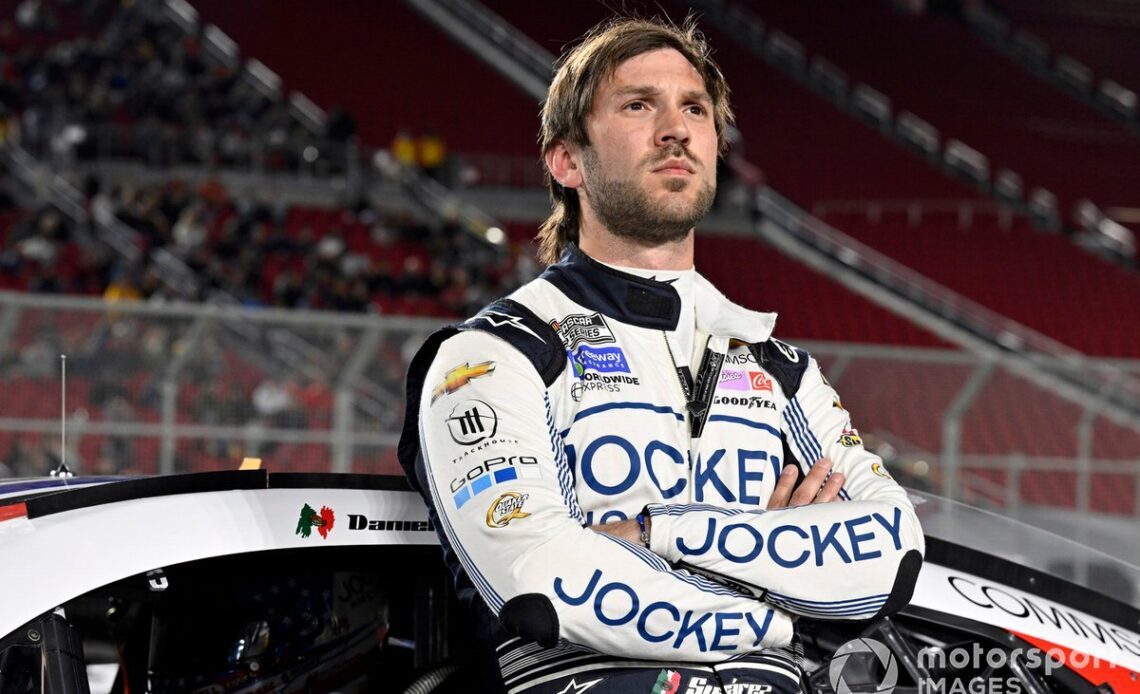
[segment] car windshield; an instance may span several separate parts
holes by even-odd
[[[908,491],[927,535],[1017,563],[1070,581],[1129,605],[1140,608],[1140,568],[1108,554],[1039,527],[925,492]],[[1056,531],[1080,537],[1080,528],[1067,529],[1058,527]],[[1134,535],[1129,541],[1134,544],[1137,540]]]

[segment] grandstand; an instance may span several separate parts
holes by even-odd
[[[246,455],[262,456],[272,470],[399,473],[392,453],[403,412],[402,380],[409,352],[435,325],[469,313],[537,273],[530,237],[547,210],[534,140],[542,62],[609,12],[604,3],[556,3],[537,13],[522,0],[469,0],[326,4],[163,0],[28,3],[0,0],[0,153],[0,371],[7,387],[0,405],[0,473],[45,474],[61,456],[59,352],[67,353],[68,464],[84,473],[140,474],[227,469]],[[706,0],[701,21],[732,87],[737,114],[736,177],[697,236],[697,266],[738,303],[781,313],[778,335],[815,353],[866,435],[910,483],[1005,511],[1051,508],[1135,519],[1140,511],[1140,280],[1135,251],[1139,138],[1135,110],[1115,109],[1094,88],[1077,95],[1054,78],[1056,53],[1090,64],[1097,77],[1140,88],[1134,63],[1105,45],[1136,35],[1100,21],[1104,3],[1140,22],[1116,3],[1009,2],[989,13],[912,14],[881,0],[789,2]],[[1012,44],[1030,30],[1049,43],[1048,71],[1030,69]],[[484,48],[461,27],[493,26],[494,45]],[[447,163],[415,161],[415,153],[445,143]],[[1075,15],[1088,19],[1080,35],[1062,28]],[[664,11],[683,17],[684,3],[663,3]],[[1005,21],[999,37],[987,21]]]

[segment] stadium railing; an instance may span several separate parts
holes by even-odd
[[[403,378],[408,358],[439,321],[429,319],[172,303],[110,302],[95,299],[0,292],[0,375],[7,385],[0,407],[0,456],[5,474],[46,474],[60,459],[60,434],[66,422],[68,466],[82,474],[160,474],[236,467],[244,456],[262,457],[269,469],[400,474],[394,453],[404,412]],[[1017,374],[1005,363],[954,350],[811,342],[803,344],[817,357],[863,428],[868,445],[881,451],[901,480],[977,503],[1015,510],[1030,505],[1140,517],[1140,434],[1112,423],[1100,409],[1077,407]],[[294,334],[323,349],[323,355],[293,362],[276,356],[276,342]],[[58,355],[67,354],[66,405]]]

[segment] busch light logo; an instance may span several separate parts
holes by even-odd
[[[595,348],[583,346],[573,353],[571,360],[574,365],[575,375],[581,377],[588,370],[603,373],[611,373],[618,372],[629,373],[630,369],[623,351],[618,347]]]

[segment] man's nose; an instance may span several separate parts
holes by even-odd
[[[690,138],[690,133],[684,112],[680,109],[665,109],[660,112],[655,142],[659,147],[674,144],[688,145]]]

